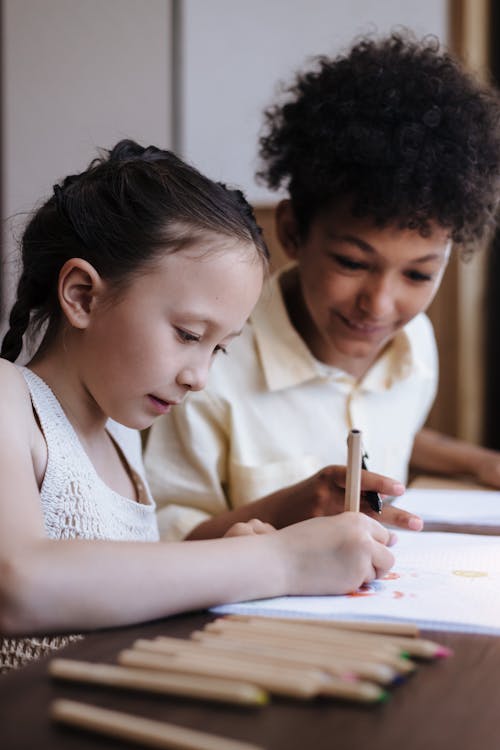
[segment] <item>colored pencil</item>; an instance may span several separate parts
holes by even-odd
[[[348,451],[344,511],[359,512],[360,506],[361,478],[362,452],[361,431],[353,429],[349,433],[347,440]]]
[[[211,677],[176,674],[172,675],[150,670],[132,669],[115,665],[86,662],[60,658],[54,658],[49,664],[49,674],[55,678],[72,681],[105,685],[116,688],[130,689],[202,699],[254,706],[264,706],[268,701],[268,694],[258,686],[245,682]]]
[[[110,710],[84,703],[63,699],[52,701],[49,711],[50,718],[56,722],[149,747],[182,750],[263,750],[256,745],[182,727],[168,723],[149,719],[119,711]]]

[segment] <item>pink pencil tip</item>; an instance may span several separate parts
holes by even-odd
[[[340,676],[341,676],[341,678],[349,682],[358,682],[359,680],[358,676],[353,672],[348,671],[346,672],[342,672]]]
[[[449,648],[444,646],[438,646],[435,653],[436,658],[447,658],[453,655],[453,651]]]

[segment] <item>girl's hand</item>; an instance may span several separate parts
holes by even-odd
[[[279,506],[277,527],[282,527],[312,517],[335,515],[344,512],[346,468],[342,466],[328,466],[306,480],[276,493]],[[418,531],[423,527],[423,522],[419,517],[388,505],[383,507],[381,515],[373,511],[363,496],[363,491],[374,491],[387,496],[399,496],[406,490],[403,484],[387,477],[367,471],[361,471],[361,511],[384,523],[406,529]]]
[[[236,523],[229,528],[224,535],[224,537],[228,537],[264,534],[270,533],[276,531],[276,530],[271,524],[264,522],[257,518],[253,518],[246,522],[240,522]]]
[[[324,518],[314,518],[285,528],[276,533],[276,537],[285,547],[285,570],[287,577],[287,593],[294,595],[331,595],[347,593],[387,573],[394,563],[394,556],[388,548],[394,541],[394,535],[381,524],[364,514],[347,512],[334,517]]]

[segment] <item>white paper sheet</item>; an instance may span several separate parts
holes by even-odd
[[[425,522],[444,522],[452,524],[464,524],[490,526],[500,526],[500,492],[494,491],[441,489],[437,490],[427,489],[409,489],[404,495],[396,500],[393,504],[398,507],[421,516]]]
[[[220,613],[261,614],[280,616],[318,617],[328,619],[377,619],[414,622],[422,628],[500,634],[500,537],[447,533],[398,531],[398,542],[393,549],[397,559],[394,568],[384,579],[376,581],[359,591],[349,595],[317,597],[285,597],[217,607],[213,611]]]

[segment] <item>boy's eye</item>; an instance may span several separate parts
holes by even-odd
[[[201,338],[200,336],[191,333],[180,328],[175,328],[177,334],[182,341],[187,342],[199,342]]]
[[[366,270],[368,267],[366,263],[361,262],[354,260],[347,256],[337,254],[333,256],[334,259],[340,266],[349,270]]]

